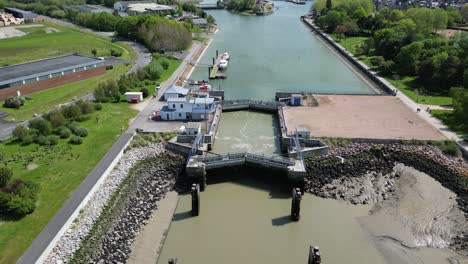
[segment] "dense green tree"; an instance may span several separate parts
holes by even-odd
[[[407,35],[402,31],[396,30],[393,28],[386,28],[388,29],[383,29],[376,32],[374,36],[375,44],[375,53],[382,56],[387,59],[391,59],[395,57],[399,52],[401,48],[407,44]]]
[[[406,75],[415,75],[417,71],[418,66],[420,57],[424,47],[424,44],[421,42],[415,42],[403,47],[400,51],[397,57],[399,69],[400,72]]]
[[[2,188],[6,186],[10,180],[13,175],[13,174],[12,170],[6,167],[0,167],[0,188]]]
[[[459,87],[458,87],[450,89],[450,93],[453,99],[454,115],[459,121],[460,124],[463,124],[463,128],[465,132],[468,132],[468,89]]]
[[[330,10],[331,9],[333,5],[332,4],[332,0],[326,0],[326,9]]]
[[[20,141],[23,141],[24,137],[26,137],[28,134],[28,129],[22,125],[17,125],[19,126],[16,126],[12,133],[12,135]]]
[[[345,13],[334,10],[328,12],[325,16],[321,16],[317,21],[317,23],[320,27],[325,28],[325,30],[329,33],[333,33],[338,25],[343,23],[346,19]]]
[[[461,9],[461,15],[463,19],[464,22],[467,23],[468,23],[468,3],[467,3],[463,5]]]
[[[38,133],[45,136],[50,134],[52,131],[52,127],[50,123],[46,120],[42,118],[34,118],[36,119],[32,119],[29,123],[29,127],[33,129],[37,129]]]

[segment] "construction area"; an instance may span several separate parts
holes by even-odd
[[[284,120],[288,132],[292,132],[299,127],[309,129],[311,137],[330,137],[351,138],[358,139],[362,138],[375,139],[394,139],[409,140],[413,139],[424,140],[445,140],[446,138],[435,128],[418,116],[417,109],[410,109],[396,97],[390,96],[364,96],[342,95],[316,95],[317,106],[313,107],[307,106],[299,106],[293,107],[287,106],[283,108]]]

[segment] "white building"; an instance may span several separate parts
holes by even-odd
[[[175,86],[175,85],[171,87],[164,92],[164,100],[166,100],[166,101],[170,98],[181,98],[187,96],[190,90],[179,86]]]
[[[204,120],[208,119],[209,115],[216,110],[216,103],[214,102],[214,98],[197,98],[193,99],[181,98],[169,98],[167,101],[167,105],[162,108],[160,113],[162,121],[163,120]]]
[[[165,11],[169,11],[173,10],[173,8],[169,6],[165,5],[161,5],[151,1],[119,1],[114,3],[114,10],[126,12],[130,15],[136,15],[152,13],[156,13]]]

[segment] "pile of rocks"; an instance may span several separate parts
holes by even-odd
[[[184,161],[183,157],[169,152],[164,152],[155,157],[147,158],[135,165],[131,172],[102,213],[100,218],[94,226],[91,235],[85,239],[73,258],[72,263],[125,263],[131,252],[131,246],[135,237],[138,233],[142,226],[146,224],[149,219],[157,208],[157,202],[163,198],[167,192],[173,190],[179,175],[183,173],[184,165]]]
[[[89,233],[94,223],[98,218],[114,192],[126,177],[131,169],[139,160],[151,157],[155,157],[165,151],[163,145],[158,143],[141,148],[132,149],[124,154],[114,169],[107,177],[92,196],[84,208],[80,211],[80,215],[75,219],[72,225],[59,240],[47,258],[45,263],[56,263],[67,262],[79,247],[81,242]]]
[[[399,177],[395,171],[384,175],[380,173],[372,172],[366,174],[361,177],[356,177],[348,178],[344,177],[334,180],[330,183],[323,186],[320,190],[319,196],[327,198],[341,199],[349,202],[353,204],[376,204],[383,200],[387,200],[395,190],[395,179]]]

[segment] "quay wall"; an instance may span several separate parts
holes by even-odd
[[[328,36],[326,35],[317,27],[314,24],[310,19],[306,19],[305,17],[301,17],[301,20],[315,32],[322,39],[341,55],[356,68],[361,71],[364,75],[378,86],[382,91],[388,95],[395,95],[393,89],[388,86],[378,77],[373,73],[370,70],[366,65],[359,61],[355,59],[341,46]]]

